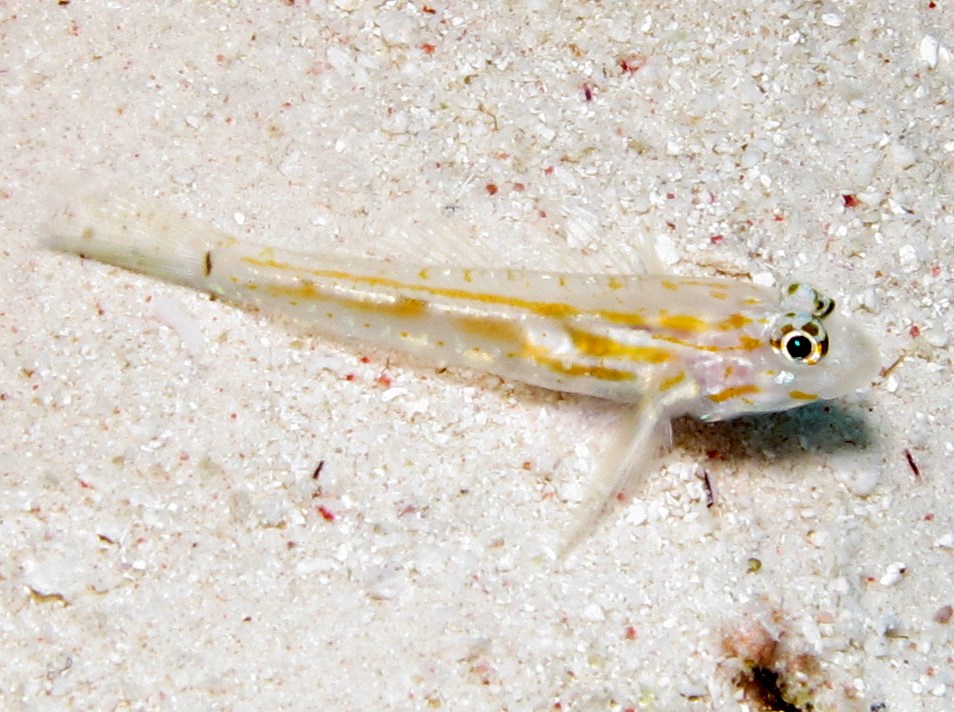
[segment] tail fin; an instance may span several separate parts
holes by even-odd
[[[210,249],[234,244],[238,240],[226,234],[194,222],[176,213],[143,203],[139,204],[104,193],[96,193],[72,199],[56,211],[47,228],[43,243],[50,248],[76,254],[178,283],[203,289],[207,288],[207,256]]]

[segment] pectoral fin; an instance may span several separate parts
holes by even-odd
[[[619,430],[601,464],[598,473],[583,502],[578,508],[576,520],[562,546],[560,554],[561,558],[566,557],[578,543],[596,527],[601,519],[613,506],[619,495],[630,487],[635,479],[645,473],[655,459],[657,448],[665,442],[670,433],[669,420],[665,407],[655,390],[642,397],[636,407],[619,424]]]

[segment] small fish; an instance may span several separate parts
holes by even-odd
[[[868,385],[878,371],[879,355],[875,346],[852,321],[834,312],[834,301],[805,284],[787,284],[779,292],[739,281],[658,275],[581,274],[481,267],[440,267],[288,251],[246,242],[157,208],[97,194],[69,202],[51,221],[47,245],[201,290],[238,304],[295,318],[319,335],[403,351],[438,362],[478,369],[545,388],[593,396],[634,405],[599,472],[570,541],[575,542],[634,473],[646,468],[671,419],[684,414],[712,422],[745,414],[782,411],[819,400],[836,398]]]

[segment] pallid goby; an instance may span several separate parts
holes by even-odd
[[[605,455],[569,542],[574,543],[597,519],[613,495],[652,461],[653,451],[672,418],[683,415],[714,421],[752,413],[781,411],[820,400],[836,398],[866,386],[878,371],[878,351],[856,324],[835,312],[833,301],[805,284],[787,284],[779,291],[740,281],[651,274],[582,274],[482,267],[421,265],[282,250],[240,240],[157,207],[98,194],[71,201],[53,217],[46,240],[49,246],[195,288],[235,303],[296,318],[318,335],[411,353],[430,362],[473,368],[542,387],[633,404],[612,446]]]

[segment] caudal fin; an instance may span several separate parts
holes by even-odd
[[[76,254],[178,283],[200,288],[206,288],[208,250],[234,244],[236,239],[226,234],[194,222],[174,212],[144,203],[137,203],[105,193],[94,193],[71,199],[56,211],[46,227],[43,242],[47,247]]]

